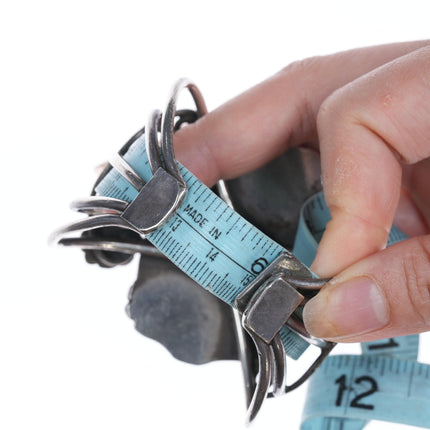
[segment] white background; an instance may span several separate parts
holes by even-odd
[[[47,247],[49,232],[76,217],[67,207],[72,199],[87,195],[96,177],[94,167],[108,158],[143,124],[150,109],[163,106],[170,86],[178,77],[189,76],[200,86],[210,110],[297,59],[367,45],[427,38],[429,34],[429,8],[427,1],[213,1],[0,1],[0,108],[2,241],[0,307],[0,429],[189,429],[244,428],[245,413],[241,371],[238,362],[213,363],[198,367],[175,361],[162,346],[138,334],[124,312],[128,289],[136,277],[136,263],[109,271],[85,264],[81,251]],[[267,402],[253,429],[298,428],[305,392],[302,388],[283,398]],[[377,423],[370,428],[396,428]],[[422,360],[430,360],[430,354],[422,353]]]

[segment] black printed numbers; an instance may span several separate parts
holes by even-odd
[[[178,218],[177,218],[171,226],[171,230],[174,231],[176,231],[178,227],[182,224],[182,220]]]
[[[346,380],[346,375],[344,374],[338,378],[335,382],[335,384],[339,384],[339,388],[338,391],[335,405],[337,406],[341,406],[343,395],[346,389],[347,389]]]
[[[374,393],[378,390],[378,385],[375,379],[367,375],[363,375],[355,379],[353,382],[361,387],[365,384],[370,387],[365,391],[355,395],[349,404],[350,407],[354,407],[363,409],[372,410],[374,409],[374,405],[365,403],[361,403],[361,400],[370,395]],[[341,406],[344,394],[348,391],[352,391],[356,392],[355,387],[349,386],[347,384],[347,375],[343,374],[337,380],[336,378],[335,384],[339,385],[335,405],[337,406]]]
[[[215,260],[219,253],[214,247],[211,247],[210,251],[207,253],[206,258],[208,258],[213,262]]]
[[[242,280],[240,282],[242,286],[247,286],[254,278],[255,280],[255,275],[247,274],[242,278]]]
[[[372,394],[378,390],[378,386],[376,380],[369,376],[362,376],[356,379],[355,378],[355,383],[360,384],[363,382],[367,382],[370,384],[370,388],[366,391],[358,395],[351,401],[350,406],[359,408],[373,410],[375,405],[359,403],[360,400]]]
[[[263,271],[268,264],[268,261],[264,258],[262,257],[257,259],[252,263],[251,270],[255,275],[257,275]]]

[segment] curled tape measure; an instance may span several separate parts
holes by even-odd
[[[419,334],[370,342],[361,344],[363,355],[336,355],[328,357],[311,378],[309,383],[301,430],[358,430],[363,428],[369,420],[379,420],[430,428],[430,366],[417,362],[419,343]],[[320,192],[308,200],[302,209],[294,250],[295,255],[309,265],[315,256],[317,245],[331,216]],[[387,246],[393,245],[407,238],[399,229],[392,227]]]
[[[404,360],[383,356],[374,355],[370,356],[335,355],[328,358],[311,378],[303,418],[302,430],[327,429],[362,429],[368,420],[380,420],[429,428],[430,424],[430,410],[429,406],[430,388],[430,366],[410,360]]]

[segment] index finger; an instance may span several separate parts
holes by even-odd
[[[229,179],[253,170],[263,165],[289,148],[304,143],[310,143],[316,148],[318,144],[315,123],[317,113],[322,102],[336,89],[341,87],[365,73],[391,60],[427,44],[421,41],[379,46],[352,50],[323,57],[317,57],[294,63],[267,80],[249,90],[202,118],[195,124],[185,127],[175,134],[175,149],[178,159],[201,180],[211,186],[220,178]]]
[[[360,78],[336,92],[321,108],[318,122],[322,162],[324,193],[332,218],[328,224],[312,267],[320,276],[332,276],[357,261],[381,249],[385,246],[399,200],[402,180],[402,164],[415,163],[430,156],[430,124],[428,120],[430,113],[430,47],[426,47],[399,58]]]

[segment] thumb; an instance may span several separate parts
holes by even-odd
[[[430,235],[407,240],[376,253],[356,263],[335,277],[312,299],[306,304],[303,315],[305,326],[311,334],[317,337],[340,342],[362,342],[417,333],[430,330]]]

